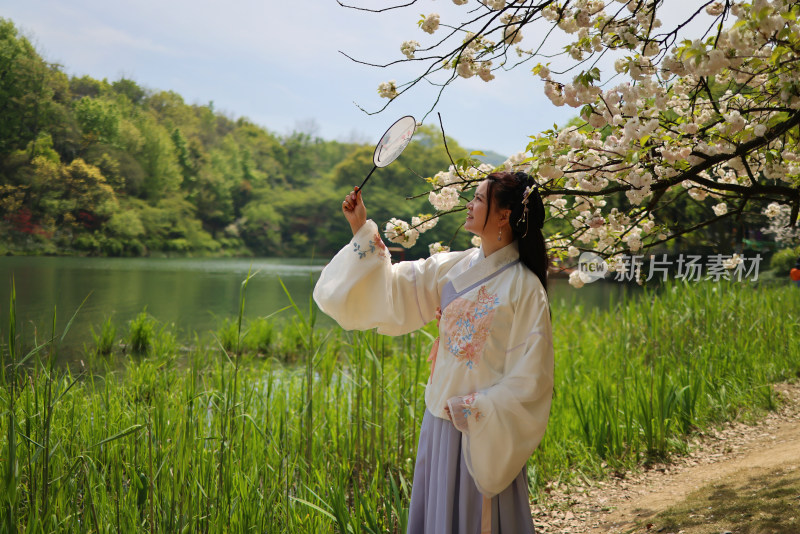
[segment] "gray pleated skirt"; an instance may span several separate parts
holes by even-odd
[[[413,481],[407,534],[479,534],[481,530],[481,518],[483,498],[467,468],[462,453],[461,443],[462,433],[449,421],[435,416],[426,408],[421,428]],[[526,469],[524,468],[508,488],[491,499],[491,534],[534,534],[534,529],[529,502]]]

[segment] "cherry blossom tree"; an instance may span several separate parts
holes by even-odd
[[[666,26],[660,21],[671,0],[451,0],[464,10],[450,20],[434,12],[421,17],[415,38],[400,43],[398,57],[382,64],[356,60],[389,70],[398,63],[414,63],[420,74],[404,82],[386,81],[378,87],[379,94],[390,102],[424,81],[438,86],[440,99],[451,85],[476,76],[487,83],[511,69],[526,68],[544,81],[544,92],[553,105],[573,107],[580,118],[579,125],[537,133],[504,167],[531,172],[538,183],[551,219],[565,219],[567,230],[549,238],[550,252],[563,260],[589,250],[609,259],[612,268],[623,252],[639,253],[714,222],[749,216],[782,217],[781,224],[795,227],[800,209],[800,68],[800,3],[787,0],[699,1],[677,22]],[[429,179],[434,217],[464,208],[460,195],[493,168],[462,160]],[[658,217],[662,210],[686,202],[705,204],[713,215],[689,224]],[[431,221],[406,222],[394,220],[387,226],[387,237],[397,242],[413,242]],[[423,2],[412,0],[374,9],[352,4],[346,7],[387,13],[410,5],[419,10]],[[568,43],[552,51],[557,40]],[[689,27],[698,34],[686,38]],[[410,240],[406,232],[417,232]]]

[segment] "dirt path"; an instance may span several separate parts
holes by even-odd
[[[692,534],[709,533],[752,533],[760,532],[800,534],[800,384],[775,386],[785,401],[780,411],[768,415],[756,425],[734,424],[721,431],[700,436],[693,441],[690,455],[671,464],[655,466],[648,471],[594,484],[590,487],[554,491],[547,509],[534,507],[534,518],[538,533],[639,533],[652,532]]]

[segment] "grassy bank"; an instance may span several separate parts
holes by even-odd
[[[95,347],[88,347],[83,372],[53,368],[60,334],[33,355],[21,354],[15,345],[14,316],[3,328],[3,370],[0,397],[0,468],[3,474],[2,521],[5,531],[50,532],[54,531],[321,532],[403,532],[428,369],[426,359],[432,336],[424,331],[392,340],[375,334],[314,329],[315,312],[296,309],[292,327],[277,331],[269,321],[234,318],[187,355],[179,353],[173,335],[142,318],[111,336],[112,325],[97,326]],[[528,465],[533,497],[539,498],[548,482],[599,476],[683,451],[685,433],[733,418],[754,416],[777,403],[769,383],[800,376],[800,292],[786,287],[758,288],[743,284],[706,284],[670,287],[603,312],[553,306],[556,349],[556,394],[546,438]],[[125,338],[128,349],[120,364],[102,354],[114,351],[116,337]],[[292,349],[294,364],[284,364],[283,355]]]

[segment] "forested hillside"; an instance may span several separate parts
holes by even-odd
[[[237,255],[302,256],[331,254],[349,239],[349,228],[340,214],[341,199],[352,186],[359,184],[371,167],[372,146],[324,140],[302,131],[280,136],[243,118],[231,118],[214,110],[212,105],[188,104],[175,92],[145,89],[129,78],[112,81],[66,75],[62,66],[47,63],[9,20],[0,19],[0,253],[106,255]],[[364,195],[371,215],[380,225],[393,216],[409,219],[412,215],[433,210],[424,198],[406,202],[405,197],[426,191],[422,176],[429,176],[449,165],[439,131],[422,128],[401,158],[391,166],[377,171]],[[425,255],[428,242],[452,239],[462,219],[449,216],[411,250],[410,255]],[[462,157],[465,151],[448,139],[453,157]],[[468,237],[460,233],[454,246],[466,246]]]

